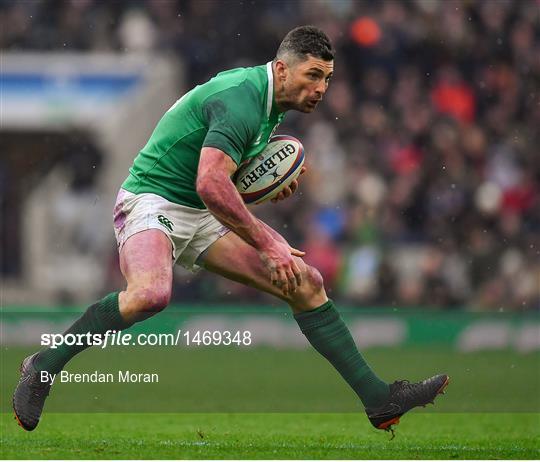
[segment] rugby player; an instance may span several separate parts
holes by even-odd
[[[410,409],[432,402],[448,383],[448,375],[441,374],[418,383],[403,380],[389,384],[378,377],[362,357],[332,301],[328,299],[320,273],[301,259],[304,253],[294,248],[277,232],[254,216],[245,206],[231,179],[240,164],[262,151],[287,111],[313,112],[326,93],[334,68],[334,51],[328,37],[320,30],[310,25],[294,28],[285,36],[273,61],[256,67],[235,69],[223,72],[184,95],[164,114],[147,143],[137,156],[119,192],[114,211],[114,227],[119,251],[120,267],[128,285],[123,291],[111,293],[91,306],[64,334],[103,334],[110,330],[122,330],[161,311],[170,303],[174,263],[193,270],[203,268],[273,295],[288,303],[301,330],[315,349],[329,361],[359,397],[371,422],[376,428],[389,430]],[[24,359],[21,366],[21,377],[13,398],[13,406],[18,423],[26,430],[33,430],[38,424],[51,383],[41,380],[40,370],[58,374],[71,358],[90,345],[62,345],[55,349],[46,348]],[[276,201],[285,199],[295,192],[299,183],[295,181],[275,197]]]

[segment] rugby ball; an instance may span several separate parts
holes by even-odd
[[[246,204],[259,204],[272,198],[298,177],[304,162],[304,149],[301,142],[294,137],[286,135],[276,135],[271,138],[264,150],[239,168],[234,178],[235,186]]]

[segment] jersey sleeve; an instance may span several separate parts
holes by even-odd
[[[241,162],[243,155],[250,143],[257,133],[259,128],[261,106],[254,91],[246,84],[232,87],[210,96],[203,103],[203,116],[208,126],[208,131],[203,143],[203,147],[213,147],[221,150],[231,157],[238,166]]]

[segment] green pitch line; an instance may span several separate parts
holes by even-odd
[[[412,414],[405,417],[397,428],[395,440],[389,440],[389,434],[373,429],[361,414],[346,414],[52,414],[48,413],[34,433],[24,432],[16,425],[9,414],[1,414],[1,455],[3,459],[120,459],[124,458],[175,459],[448,459],[539,459],[540,453],[540,414]]]

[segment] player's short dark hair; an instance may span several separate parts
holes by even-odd
[[[333,60],[335,52],[327,35],[320,29],[314,26],[308,25],[297,27],[288,32],[281,43],[277,51],[276,56],[280,60],[286,55],[291,55],[297,59],[305,60],[308,55],[327,61]]]

